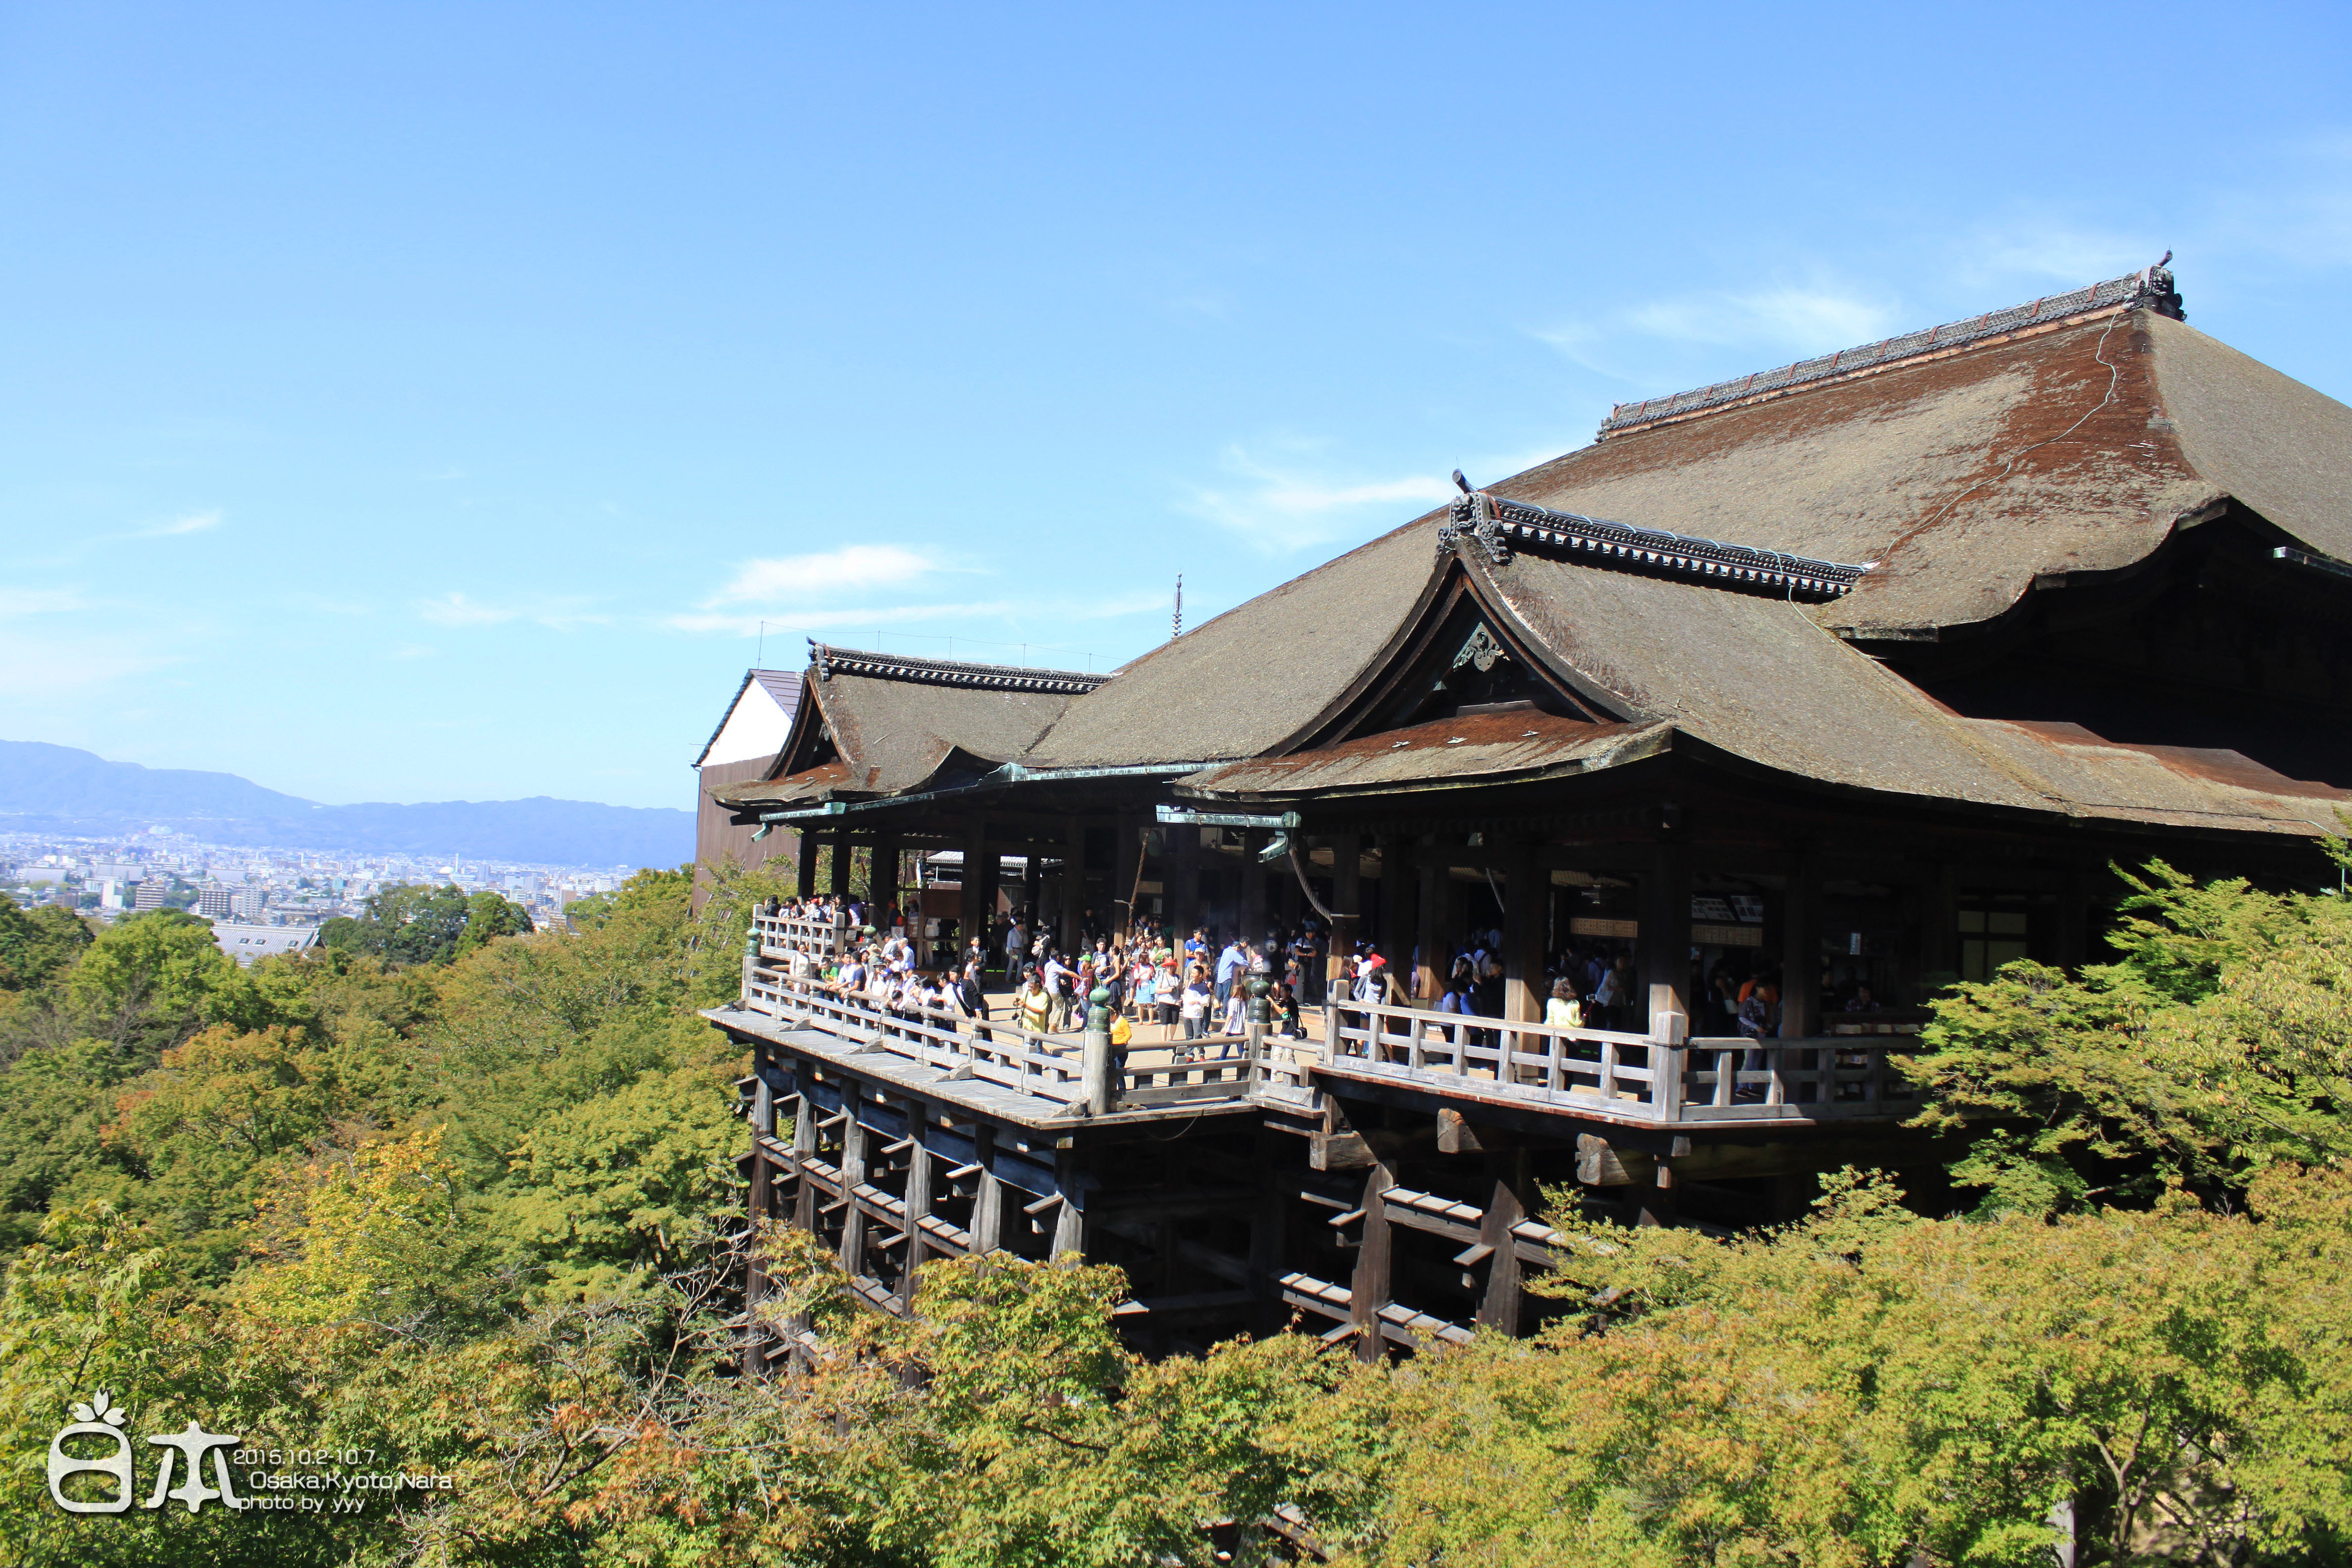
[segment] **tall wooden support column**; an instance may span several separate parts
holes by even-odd
[[[795,1076],[803,1079],[803,1091],[797,1098],[794,1129],[792,1147],[797,1161],[803,1161],[816,1151],[817,1143],[817,1107],[807,1091],[804,1076],[808,1070],[804,1063]],[[813,1184],[803,1176],[797,1184],[792,1222],[796,1228],[812,1233],[815,1230],[815,1190]]]
[[[766,1371],[766,1355],[761,1342],[764,1336],[758,1317],[758,1308],[766,1295],[767,1281],[760,1253],[760,1224],[772,1215],[775,1196],[772,1186],[774,1170],[766,1144],[774,1136],[776,1126],[775,1096],[769,1076],[773,1069],[769,1050],[763,1047],[755,1053],[751,1122],[754,1134],[750,1175],[750,1214],[752,1226],[745,1273],[746,1323],[742,1337],[741,1370],[755,1376]]]
[[[992,926],[997,920],[1002,881],[1002,855],[995,847],[988,847],[982,854],[982,898],[983,908],[983,922]]]
[[[850,890],[852,855],[847,833],[837,831],[826,836],[827,846],[831,851],[827,874],[828,892],[836,899],[845,899]]]
[[[981,1166],[971,1219],[971,1253],[982,1257],[1002,1248],[1004,1220],[1004,1184],[993,1171],[994,1129],[982,1125],[975,1131],[975,1160]]]
[[[1678,1220],[1677,1175],[1671,1159],[1661,1155],[1655,1162],[1654,1171],[1647,1184],[1636,1185],[1633,1194],[1638,1224],[1646,1226],[1673,1226]]]
[[[866,1153],[868,1132],[859,1117],[863,1090],[851,1084],[845,1100],[844,1145],[842,1154],[842,1183],[845,1205],[839,1257],[845,1272],[854,1278],[866,1273],[865,1255],[866,1219],[856,1200],[855,1188],[866,1181]]]
[[[1286,1252],[1289,1196],[1283,1191],[1282,1163],[1262,1146],[1257,1165],[1258,1199],[1251,1220],[1245,1285],[1258,1303],[1253,1313],[1253,1331],[1261,1335],[1279,1331],[1286,1315],[1277,1281]],[[1260,1133],[1261,1145],[1266,1138],[1284,1135]]]
[[[1168,858],[1167,889],[1170,921],[1175,932],[1174,947],[1180,957],[1192,931],[1202,923],[1199,901],[1199,855],[1201,828],[1172,826],[1167,829]]]
[[[1544,1009],[1544,951],[1549,933],[1549,871],[1536,864],[1532,845],[1516,840],[1506,847],[1504,892],[1503,960],[1505,977],[1504,1018],[1517,1021],[1540,1021]]]
[[[1819,1032],[1821,1007],[1820,983],[1821,968],[1822,868],[1818,851],[1812,844],[1794,844],[1782,924],[1780,1037],[1807,1038]]]
[[[1934,878],[1923,907],[1922,963],[1926,974],[1957,975],[1960,966],[1958,925],[1959,884],[1958,865],[1948,858],[1936,865]],[[1914,1000],[1925,1002],[1924,994]]]
[[[1523,1149],[1507,1151],[1488,1158],[1495,1177],[1481,1225],[1479,1246],[1490,1249],[1485,1285],[1475,1320],[1515,1337],[1522,1331],[1523,1273],[1512,1228],[1527,1217],[1525,1197],[1529,1188],[1528,1152]]]
[[[1055,1223],[1049,1251],[1053,1261],[1059,1263],[1066,1255],[1075,1254],[1083,1263],[1093,1239],[1087,1212],[1087,1193],[1074,1156],[1066,1153],[1057,1158],[1055,1178],[1061,1199],[1055,1208]]]
[[[1444,863],[1444,851],[1433,842],[1423,845],[1417,858],[1416,946],[1419,952],[1413,980],[1414,996],[1433,1007],[1445,977],[1445,955],[1442,948],[1444,900],[1451,884],[1450,868]]]
[[[899,900],[902,850],[900,836],[895,832],[885,832],[878,835],[873,848],[869,870],[870,902],[876,905],[897,904]],[[878,933],[886,938],[889,933],[885,928]],[[875,919],[880,920],[879,909]]]
[[[927,1255],[920,1221],[930,1214],[933,1199],[933,1157],[925,1137],[930,1119],[928,1107],[919,1101],[908,1101],[905,1108],[908,1131],[915,1141],[910,1154],[904,1195],[906,1232],[903,1272],[898,1300],[901,1312],[911,1312],[914,1301],[917,1274]]]
[[[1331,836],[1334,858],[1333,909],[1338,914],[1351,917],[1335,923],[1327,968],[1328,996],[1344,996],[1352,976],[1352,948],[1354,942],[1366,935],[1361,916],[1363,906],[1360,869],[1361,842],[1359,835],[1349,833]]]
[[[980,864],[985,854],[984,824],[977,816],[969,823],[963,837],[959,910],[959,923],[962,945],[968,947],[972,937],[980,938],[985,954],[989,933],[982,897]]]
[[[2055,952],[2058,966],[2071,973],[2079,972],[2086,959],[2088,942],[2087,877],[2081,869],[2070,868],[2061,873],[2056,900]]]
[[[817,853],[820,843],[819,837],[812,831],[803,830],[797,836],[794,896],[805,900],[814,895],[817,880]]]
[[[1137,889],[1143,853],[1143,821],[1138,814],[1122,811],[1114,816],[1112,868],[1111,908],[1107,913],[1108,923],[1113,931],[1123,930],[1132,932],[1141,923]]]
[[[1021,923],[1034,941],[1040,912],[1042,877],[1042,858],[1034,842],[1024,851],[1021,906]]]
[[[1411,837],[1391,837],[1382,839],[1379,849],[1381,864],[1381,931],[1379,936],[1380,948],[1389,963],[1385,972],[1409,991],[1412,984],[1415,846]]]
[[[1638,942],[1640,982],[1649,988],[1654,1016],[1665,999],[1667,1010],[1689,1016],[1691,897],[1690,855],[1686,844],[1669,841],[1654,844],[1642,890],[1643,905]]]
[[[1369,1175],[1363,1195],[1362,1239],[1350,1284],[1350,1322],[1356,1331],[1355,1349],[1360,1359],[1369,1362],[1381,1359],[1385,1346],[1379,1312],[1391,1302],[1392,1287],[1392,1227],[1386,1215],[1385,1192],[1395,1184],[1393,1173],[1384,1164],[1374,1166]]]
[[[1074,815],[1066,819],[1062,906],[1058,944],[1065,955],[1076,952],[1082,932],[1082,915],[1087,900],[1085,820]]]
[[[1265,833],[1253,828],[1244,833],[1239,902],[1236,914],[1236,933],[1253,949],[1264,941],[1266,924],[1265,890],[1266,881],[1265,868],[1257,856],[1267,841]]]

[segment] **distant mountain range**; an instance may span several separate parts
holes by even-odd
[[[581,867],[675,867],[693,859],[695,816],[682,809],[623,807],[541,796],[512,801],[324,805],[264,788],[236,775],[110,762],[86,751],[41,742],[0,741],[0,830],[102,837],[160,825],[216,844],[433,857],[451,856]]]

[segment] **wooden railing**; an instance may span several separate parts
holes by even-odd
[[[1232,1042],[1233,1054],[1178,1060],[1170,1044],[1133,1046],[1112,1088],[1118,1104],[1136,1108],[1253,1101],[1320,1110],[1318,1069],[1409,1083],[1454,1096],[1655,1123],[1900,1118],[1916,1109],[1916,1092],[1887,1058],[1917,1048],[1910,1037],[1862,1036],[1794,1039],[1680,1038],[1680,1016],[1664,1014],[1652,1034],[1500,1020],[1358,1002],[1327,1005],[1321,1047],[1276,1038]],[[842,996],[821,983],[821,967],[845,946],[844,929],[830,921],[763,914],[753,917],[762,957],[746,960],[741,1002],[746,1008],[840,1037],[860,1051],[878,1050],[1068,1108],[1083,1104],[1080,1034],[1034,1032],[1013,1022],[990,1023],[940,1009],[892,1015],[867,995]],[[1203,1048],[1224,1048],[1223,1037],[1210,1037]]]
[[[845,922],[838,917],[813,918],[754,910],[751,928],[761,957],[782,960],[799,952],[816,962],[829,962],[838,957],[846,947]]]
[[[1422,1086],[1442,1093],[1652,1122],[1845,1119],[1906,1115],[1916,1108],[1912,1089],[1887,1063],[1888,1053],[1916,1049],[1915,1043],[1860,1037],[1750,1040],[1747,1038],[1681,1040],[1676,1015],[1650,1035],[1469,1016],[1349,1002],[1327,1007],[1323,1062],[1332,1070]]]
[[[877,1051],[940,1069],[958,1078],[996,1085],[1064,1108],[1076,1107],[1087,1099],[1081,1081],[1083,1036],[1034,1031],[1014,1022],[990,1022],[936,1008],[906,1015],[884,1011],[867,995],[844,996],[814,978],[795,978],[784,970],[756,963],[748,964],[742,1005],[795,1027],[818,1030],[848,1043],[857,1051]],[[1120,1107],[1146,1108],[1223,1101],[1238,1103],[1265,1093],[1295,1104],[1313,1103],[1312,1061],[1299,1062],[1286,1042],[1269,1041],[1253,1053],[1245,1042],[1236,1042],[1234,1055],[1186,1060],[1144,1060],[1169,1047],[1135,1045],[1113,1090]]]

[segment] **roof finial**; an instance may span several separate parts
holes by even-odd
[[[1182,574],[1176,574],[1173,614],[1171,619],[1171,641],[1181,637],[1181,594]]]

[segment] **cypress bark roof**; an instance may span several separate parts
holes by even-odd
[[[1853,647],[1852,638],[1929,637],[2003,615],[2043,576],[2127,568],[2232,500],[2317,555],[2352,560],[2352,410],[2163,314],[2167,298],[2147,292],[2060,320],[2030,311],[1961,348],[1874,353],[1865,369],[1782,376],[1762,401],[1705,388],[1642,421],[1615,416],[1606,439],[1491,487],[1482,495],[1579,515],[1574,541],[1535,515],[1468,505],[1464,527],[1436,510],[1270,591],[1104,678],[896,659],[839,652],[805,684],[843,754],[844,772],[721,789],[735,805],[913,791],[950,767],[1087,768],[1193,762],[1216,764],[1181,787],[1214,794],[1297,794],[1608,766],[1689,739],[1790,775],[1895,794],[2074,815],[2315,832],[2338,797],[2224,754],[2114,744],[2062,727],[1965,720]],[[1479,605],[1605,722],[1451,748],[1350,741],[1303,750],[1397,665],[1458,569]],[[1819,604],[1727,583],[1719,563],[1748,559],[1738,548],[1657,563],[1610,546],[1612,523],[1797,558]],[[1656,732],[1629,751],[1626,727]]]

